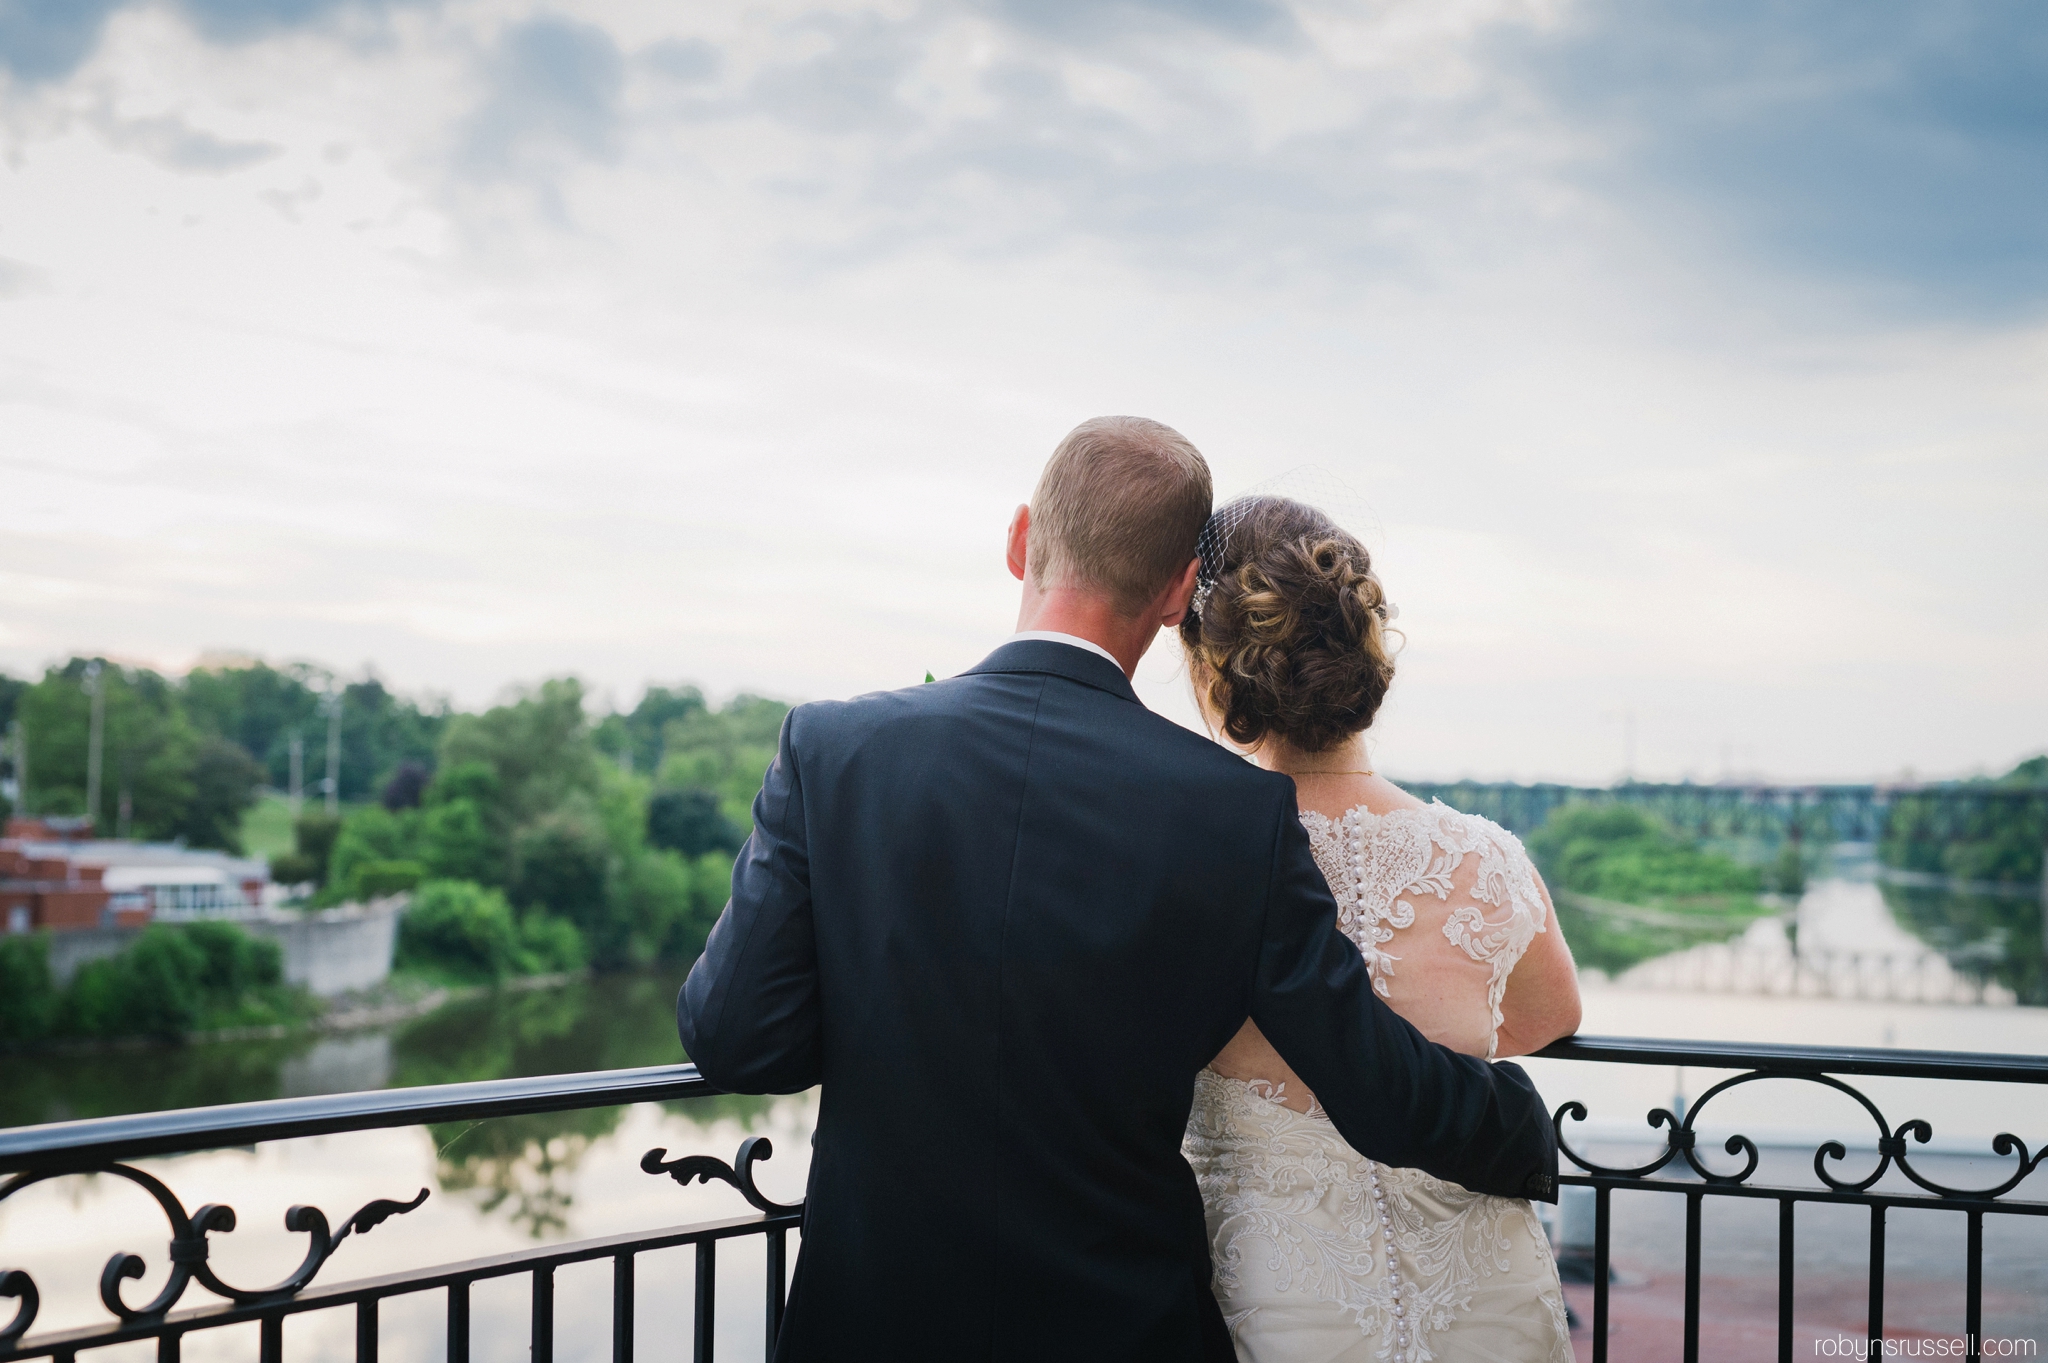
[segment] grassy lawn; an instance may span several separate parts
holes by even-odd
[[[294,850],[295,843],[289,799],[281,794],[265,793],[245,812],[239,829],[244,855],[268,860]],[[340,810],[344,816],[362,807],[365,801],[343,802]],[[308,798],[303,807],[316,813],[323,807],[317,795]]]
[[[245,812],[240,828],[240,837],[245,855],[267,860],[291,851],[294,844],[290,803],[286,796],[266,794]]]

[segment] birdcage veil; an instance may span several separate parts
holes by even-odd
[[[1197,592],[1190,606],[1198,616],[1219,576],[1237,565],[1232,559],[1238,529],[1262,508],[1276,501],[1294,502],[1312,508],[1354,537],[1372,554],[1383,539],[1378,518],[1362,495],[1339,475],[1320,465],[1301,465],[1241,491],[1218,506],[1207,521],[1198,540]],[[1398,608],[1387,598],[1382,583],[1382,619],[1391,622],[1399,617]],[[1376,568],[1369,576],[1378,581]]]

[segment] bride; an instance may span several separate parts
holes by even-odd
[[[1203,536],[1198,605],[1179,627],[1198,701],[1213,727],[1268,769],[1291,775],[1315,857],[1339,905],[1339,925],[1363,954],[1377,993],[1430,1039],[1485,1059],[1526,1054],[1576,1030],[1581,1012],[1573,963],[1542,882],[1516,838],[1487,820],[1417,800],[1371,770],[1364,737],[1392,679],[1385,597],[1362,544],[1316,509],[1281,497],[1249,497],[1219,510]],[[1184,1149],[1203,1189],[1218,1298],[1245,1363],[1568,1363],[1572,1356],[1557,1268],[1529,1202],[1479,1195],[1414,1170],[1380,1165],[1354,1152],[1250,1020],[1199,1076]]]

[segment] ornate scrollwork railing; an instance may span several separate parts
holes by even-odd
[[[666,1161],[667,1149],[657,1147],[646,1152],[640,1163],[641,1170],[652,1175],[667,1175],[686,1188],[694,1181],[708,1185],[715,1179],[735,1187],[756,1210],[773,1215],[794,1214],[802,1210],[801,1204],[782,1204],[768,1198],[757,1188],[753,1175],[754,1162],[772,1157],[772,1143],[768,1137],[750,1137],[742,1142],[731,1165],[710,1155],[693,1155]]]
[[[234,1231],[237,1221],[235,1210],[223,1204],[206,1204],[190,1215],[172,1189],[151,1174],[128,1165],[110,1162],[79,1168],[21,1173],[0,1184],[0,1203],[32,1184],[76,1174],[105,1173],[125,1180],[147,1191],[165,1215],[172,1233],[168,1248],[170,1276],[158,1294],[143,1306],[129,1306],[122,1294],[123,1282],[143,1277],[148,1266],[140,1255],[123,1252],[112,1255],[101,1274],[98,1293],[105,1308],[123,1322],[159,1320],[177,1304],[193,1281],[238,1304],[287,1299],[305,1289],[350,1233],[366,1233],[390,1217],[413,1211],[430,1196],[424,1187],[410,1201],[373,1200],[346,1219],[339,1230],[331,1233],[324,1213],[316,1207],[296,1205],[286,1210],[285,1229],[310,1236],[305,1257],[289,1275],[269,1287],[251,1289],[236,1287],[220,1277],[209,1263],[209,1235]],[[15,1316],[0,1330],[0,1350],[12,1347],[32,1325],[40,1307],[40,1294],[30,1274],[20,1269],[0,1269],[0,1295],[18,1299]]]
[[[1727,1154],[1745,1156],[1745,1164],[1733,1173],[1717,1172],[1703,1164],[1696,1153],[1698,1117],[1715,1097],[1733,1088],[1763,1080],[1782,1079],[1819,1084],[1848,1096],[1861,1106],[1877,1127],[1878,1163],[1861,1178],[1838,1178],[1828,1165],[1848,1158],[1848,1147],[1840,1140],[1825,1141],[1814,1151],[1813,1168],[1822,1185],[1835,1192],[1862,1193],[1874,1186],[1894,1164],[1915,1185],[1944,1198],[1995,1199],[2019,1186],[2048,1155],[2048,1147],[2031,1154],[2027,1145],[2011,1133],[2000,1133],[1991,1143],[1998,1157],[2018,1156],[2013,1174],[1996,1186],[1966,1189],[1950,1187],[1931,1179],[1911,1165],[1907,1137],[1924,1146],[1932,1139],[1933,1126],[1924,1119],[1910,1119],[1893,1127],[1868,1095],[1830,1075],[1759,1069],[1725,1079],[1706,1090],[1688,1109],[1682,1121],[1670,1109],[1654,1108],[1645,1116],[1649,1128],[1664,1130],[1666,1146],[1653,1160],[1630,1168],[1599,1164],[1572,1147],[1565,1133],[1565,1119],[1583,1123],[1589,1112],[1576,1099],[1561,1104],[1552,1117],[1560,1152],[1580,1169],[1592,1174],[1621,1178],[1645,1178],[1681,1158],[1702,1180],[1715,1185],[1743,1185],[1759,1167],[1759,1147],[1748,1135],[1731,1134],[1722,1145]]]

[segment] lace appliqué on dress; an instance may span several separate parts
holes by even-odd
[[[1338,925],[1361,951],[1377,992],[1384,998],[1398,958],[1383,947],[1416,920],[1413,899],[1426,894],[1445,902],[1460,897],[1442,928],[1446,938],[1474,961],[1491,966],[1488,995],[1492,1033],[1487,1058],[1492,1060],[1503,1019],[1501,1004],[1509,974],[1538,933],[1546,930],[1547,910],[1528,856],[1515,836],[1488,820],[1437,803],[1375,814],[1360,805],[1334,820],[1311,810],[1301,814],[1314,854],[1339,906]],[[1469,894],[1455,884],[1466,859],[1477,856],[1477,866]]]
[[[1381,1358],[1423,1363],[1438,1357],[1431,1345],[1470,1308],[1476,1287],[1516,1273],[1516,1233],[1536,1236],[1530,1251],[1548,1263],[1548,1244],[1525,1203],[1477,1194],[1411,1169],[1386,1167],[1354,1153],[1321,1114],[1302,1115],[1275,1102],[1270,1083],[1229,1079],[1204,1069],[1198,1077],[1185,1149],[1207,1207],[1216,1287],[1233,1330],[1275,1293],[1304,1295],[1344,1309]],[[1561,1295],[1555,1303],[1559,1339],[1565,1339]]]

